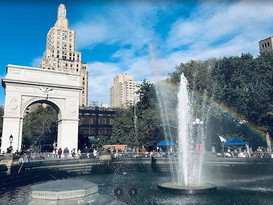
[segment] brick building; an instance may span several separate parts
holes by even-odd
[[[112,130],[113,118],[116,113],[115,109],[96,106],[90,106],[88,107],[80,107],[79,114],[79,148],[82,148],[86,146],[90,146],[92,143],[96,142],[101,139],[110,139],[112,134]]]

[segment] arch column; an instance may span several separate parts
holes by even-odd
[[[5,117],[4,115],[3,122],[4,127],[3,125],[2,141],[1,149],[2,153],[4,151],[6,152],[8,147],[12,146],[14,151],[19,150],[20,152],[21,148],[21,129],[22,119],[19,117]],[[13,139],[11,143],[10,144],[9,138],[12,134],[13,138]]]
[[[13,90],[15,90],[13,86],[7,86],[5,90],[6,94],[5,105],[4,109],[3,124],[2,139],[1,152],[7,152],[7,150],[11,145],[14,151],[18,150],[19,151],[21,150],[22,124],[22,117],[20,111],[21,98],[20,94],[17,93]],[[13,138],[11,144],[9,139],[12,134]]]
[[[57,143],[58,149],[60,146],[63,150],[66,146],[69,150],[70,151],[75,148],[77,151],[78,147],[78,120],[68,119],[63,119],[59,122],[58,129],[58,139]]]

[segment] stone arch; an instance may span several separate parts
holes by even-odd
[[[50,70],[35,69],[31,67],[27,67],[11,65],[7,65],[7,73],[6,77],[2,79],[2,84],[5,90],[6,97],[5,100],[5,106],[3,124],[1,151],[6,151],[8,147],[12,146],[14,150],[21,150],[22,140],[22,131],[23,115],[27,107],[37,102],[43,102],[52,106],[59,111],[58,114],[58,127],[57,146],[63,148],[67,147],[71,150],[73,148],[77,149],[78,139],[78,126],[79,100],[80,92],[82,89],[80,81],[80,75],[54,71]],[[9,138],[11,134],[13,136],[13,140],[10,144]]]

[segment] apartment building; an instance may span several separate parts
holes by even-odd
[[[133,77],[127,74],[117,74],[114,78],[114,83],[110,90],[110,106],[113,108],[125,108],[129,107],[133,105],[137,102],[139,101],[139,94],[136,92],[140,89],[141,82],[133,81]]]
[[[259,41],[259,48],[260,54],[267,52],[273,52],[273,37],[269,37],[265,39]]]

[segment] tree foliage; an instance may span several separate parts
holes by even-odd
[[[267,53],[254,58],[249,54],[243,54],[239,57],[232,57],[220,59],[217,66],[214,68],[213,77],[217,84],[219,92],[216,95],[218,100],[232,107],[236,112],[245,117],[246,120],[259,127],[260,131],[268,131],[272,133],[272,127],[269,126],[272,122],[272,116],[268,113],[272,112],[272,101],[273,63],[273,57],[272,53]]]
[[[136,105],[126,109],[121,109],[117,111],[117,114],[113,122],[113,129],[111,141],[112,144],[126,144],[131,147],[137,147],[144,146],[149,149],[154,148],[156,144],[159,140],[163,138],[162,125],[158,108],[158,104],[156,94],[155,86],[151,83],[144,80],[139,90],[140,100]]]
[[[31,147],[40,150],[43,148],[42,145],[48,144],[52,145],[55,140],[56,142],[57,136],[57,114],[55,110],[51,106],[47,106],[45,107],[42,105],[38,105],[36,109],[26,115],[25,115],[23,123],[23,148],[25,149]]]
[[[112,133],[112,137],[110,141],[111,144],[127,144],[128,146],[132,146],[136,144],[136,137],[134,127],[134,116],[132,108],[128,109],[120,109],[118,110],[113,122]]]
[[[151,83],[144,80],[140,88],[137,93],[139,94],[139,101],[137,104],[138,111],[143,111],[149,109],[156,109],[157,107],[157,97],[155,88],[154,84]]]

